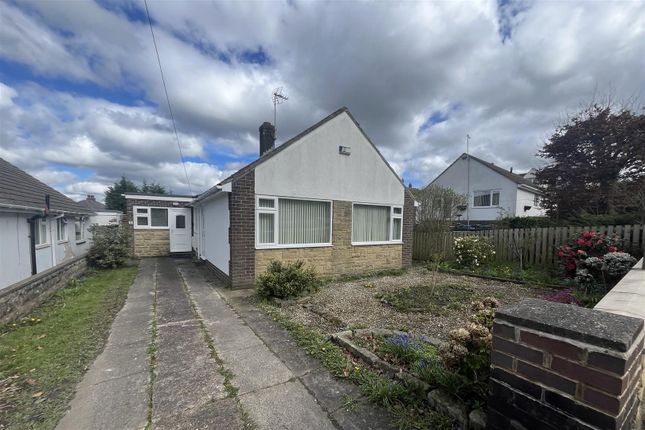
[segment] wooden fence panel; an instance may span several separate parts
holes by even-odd
[[[488,238],[495,247],[496,255],[495,260],[501,262],[510,262],[517,261],[518,257],[517,253],[520,252],[525,265],[550,266],[558,259],[556,249],[578,233],[582,231],[595,231],[602,234],[611,235],[615,234],[621,241],[623,249],[640,256],[645,238],[645,226],[639,225],[627,225],[625,226],[555,227],[520,229],[501,229],[473,232],[464,232],[460,231],[448,232],[442,234],[420,231],[414,232],[413,259],[423,261],[431,259],[434,254],[441,253],[450,258],[454,255],[453,245],[455,238],[471,235],[476,235]]]

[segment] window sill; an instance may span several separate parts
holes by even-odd
[[[351,242],[352,246],[363,246],[382,245],[399,245],[403,244],[403,241],[383,241],[379,242]]]
[[[43,244],[35,245],[35,249],[37,250],[47,248],[51,246],[49,243],[45,243]]]
[[[273,245],[256,245],[255,249],[259,250],[282,249],[286,249],[309,248],[319,248],[330,247],[334,246],[331,243],[327,244],[303,244]]]
[[[85,239],[76,241],[74,242],[78,245],[86,243],[86,240]]]
[[[59,244],[64,244],[69,242],[69,240],[59,240],[58,239],[57,244],[61,245]]]
[[[137,230],[169,230],[169,227],[167,226],[143,226],[134,226],[134,229]]]

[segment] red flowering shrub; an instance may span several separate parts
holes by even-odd
[[[579,233],[565,244],[557,249],[557,255],[566,275],[571,278],[575,277],[577,268],[579,267],[581,261],[591,257],[597,257],[601,258],[609,252],[618,252],[618,246],[619,242],[616,237],[609,237],[594,231],[587,231]]]

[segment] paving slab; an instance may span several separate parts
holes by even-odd
[[[239,393],[241,394],[282,383],[294,378],[294,374],[264,345],[260,345],[238,350],[231,350],[221,351],[220,355],[226,363],[226,365],[235,375],[233,382],[239,389]],[[219,350],[218,344],[215,344],[215,348]]]
[[[335,378],[330,372],[325,369],[322,369],[308,374],[299,379],[309,391],[313,393],[319,403],[327,410],[332,412],[337,410],[345,405],[347,401],[351,399],[356,400],[360,399],[362,395],[360,387],[355,384]]]
[[[344,430],[393,430],[398,428],[393,423],[390,415],[383,409],[365,399],[358,399],[355,404],[350,407],[342,407],[332,414],[332,416],[338,425]]]
[[[225,430],[235,430],[245,428],[237,413],[237,405],[235,399],[226,398],[220,400],[208,402],[187,412],[175,415],[171,415],[164,418],[164,420],[155,424],[155,430],[204,430],[208,429]]]
[[[157,264],[155,259],[141,261],[138,271],[123,308],[117,314],[104,350],[92,364],[84,377],[77,386],[77,390],[69,409],[56,428],[61,430],[86,428],[90,429],[111,429],[120,428],[137,429],[144,428],[147,423],[148,395],[147,391],[148,381],[147,350],[150,333],[149,329],[152,317],[152,298],[154,294],[154,275]],[[136,296],[137,306],[127,304],[132,298]]]
[[[126,377],[108,380],[97,384],[82,387],[78,389],[75,396],[70,405],[70,409],[58,424],[57,430],[72,430],[87,429],[100,430],[131,429],[135,430],[144,429],[147,424],[148,398],[147,390],[148,372],[142,372]]]
[[[296,380],[277,385],[240,396],[240,400],[259,429],[265,429],[272,430],[276,429],[293,430],[311,429],[322,430],[336,430],[326,413],[300,382]]]

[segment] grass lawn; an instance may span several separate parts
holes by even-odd
[[[104,347],[112,321],[124,303],[137,271],[135,266],[94,272],[60,290],[28,316],[0,327],[0,424],[1,429],[50,429],[55,427],[73,396],[76,384],[81,380],[88,367]]]
[[[476,291],[474,288],[459,284],[441,284],[434,287],[426,285],[418,285],[396,291],[389,292],[378,296],[383,303],[387,303],[401,312],[429,312],[436,315],[448,315],[452,311],[461,310],[476,298]]]
[[[522,281],[534,285],[556,285],[571,286],[571,281],[558,274],[555,269],[551,269],[544,267],[526,267],[520,270],[518,264],[511,264],[495,262],[477,268],[471,269],[462,267],[455,262],[451,261],[443,264],[442,269],[455,270],[462,272],[467,272],[479,275],[509,279]]]

